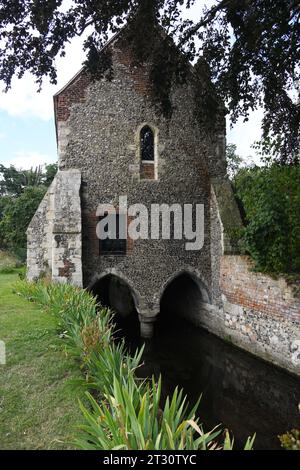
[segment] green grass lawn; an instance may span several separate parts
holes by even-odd
[[[76,424],[82,421],[77,399],[82,397],[84,390],[70,383],[74,379],[82,378],[79,367],[72,358],[66,355],[63,341],[59,337],[54,318],[48,313],[13,293],[12,287],[17,278],[17,274],[0,274],[0,339],[6,342],[7,365],[0,365],[0,449],[61,449],[72,448],[72,434]]]

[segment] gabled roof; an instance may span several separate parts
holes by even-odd
[[[82,66],[80,70],[65,84],[62,88],[53,95],[53,98],[57,97],[59,95],[68,88],[71,84],[75,82],[78,77],[86,68],[86,66]],[[126,26],[125,26],[122,28],[109,39],[99,52],[100,54],[112,44],[118,36],[119,36]]]
[[[55,122],[56,132],[56,138],[57,136],[57,117],[58,99],[60,95],[76,82],[87,68],[86,66],[83,66],[62,88],[53,95],[54,105]],[[108,47],[112,45],[116,39],[120,36],[123,31],[128,27],[129,23],[124,26],[115,34],[109,39],[99,52],[100,54],[105,51]],[[164,30],[162,26],[158,25],[159,33],[163,35],[167,35],[166,31]],[[190,70],[193,74],[194,67],[192,63],[190,63]],[[180,51],[181,55],[183,53]]]
[[[54,109],[55,128],[56,130],[56,139],[58,142],[57,121],[57,103],[58,97],[72,85],[80,76],[86,69],[87,68],[86,66],[82,66],[80,70],[58,91],[53,95]],[[100,53],[104,51],[116,40],[127,25],[126,25],[122,28],[107,41],[100,51]]]

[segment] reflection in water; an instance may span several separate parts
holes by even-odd
[[[144,365],[139,373],[147,377],[153,373],[157,376],[162,375],[164,397],[178,385],[183,388],[191,404],[195,403],[202,392],[202,397],[199,409],[199,417],[207,430],[221,423],[233,433],[236,445],[241,446],[248,436],[257,433],[254,449],[276,449],[281,447],[277,436],[294,427],[300,428],[300,417],[297,404],[300,403],[300,380],[228,344],[211,334],[174,317],[171,322],[157,322],[154,340],[147,341],[144,356]],[[132,348],[138,346],[137,335],[138,324],[133,318],[131,322],[123,322],[124,334]]]

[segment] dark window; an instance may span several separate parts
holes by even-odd
[[[142,161],[154,161],[154,136],[153,132],[149,126],[144,126],[141,130],[140,134],[141,156]]]
[[[99,239],[100,255],[126,255],[127,240],[123,238],[119,238],[120,234],[120,223],[125,225],[126,219],[126,214],[117,214],[115,215],[105,215],[100,217],[100,220],[106,217],[110,218],[111,217],[115,217],[116,223],[116,237],[110,236],[103,240]],[[125,232],[124,231],[121,227],[121,232]]]

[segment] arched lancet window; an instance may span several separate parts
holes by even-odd
[[[154,162],[154,135],[152,130],[149,126],[145,125],[142,129],[141,128],[140,135],[141,160],[143,161],[150,162]]]

